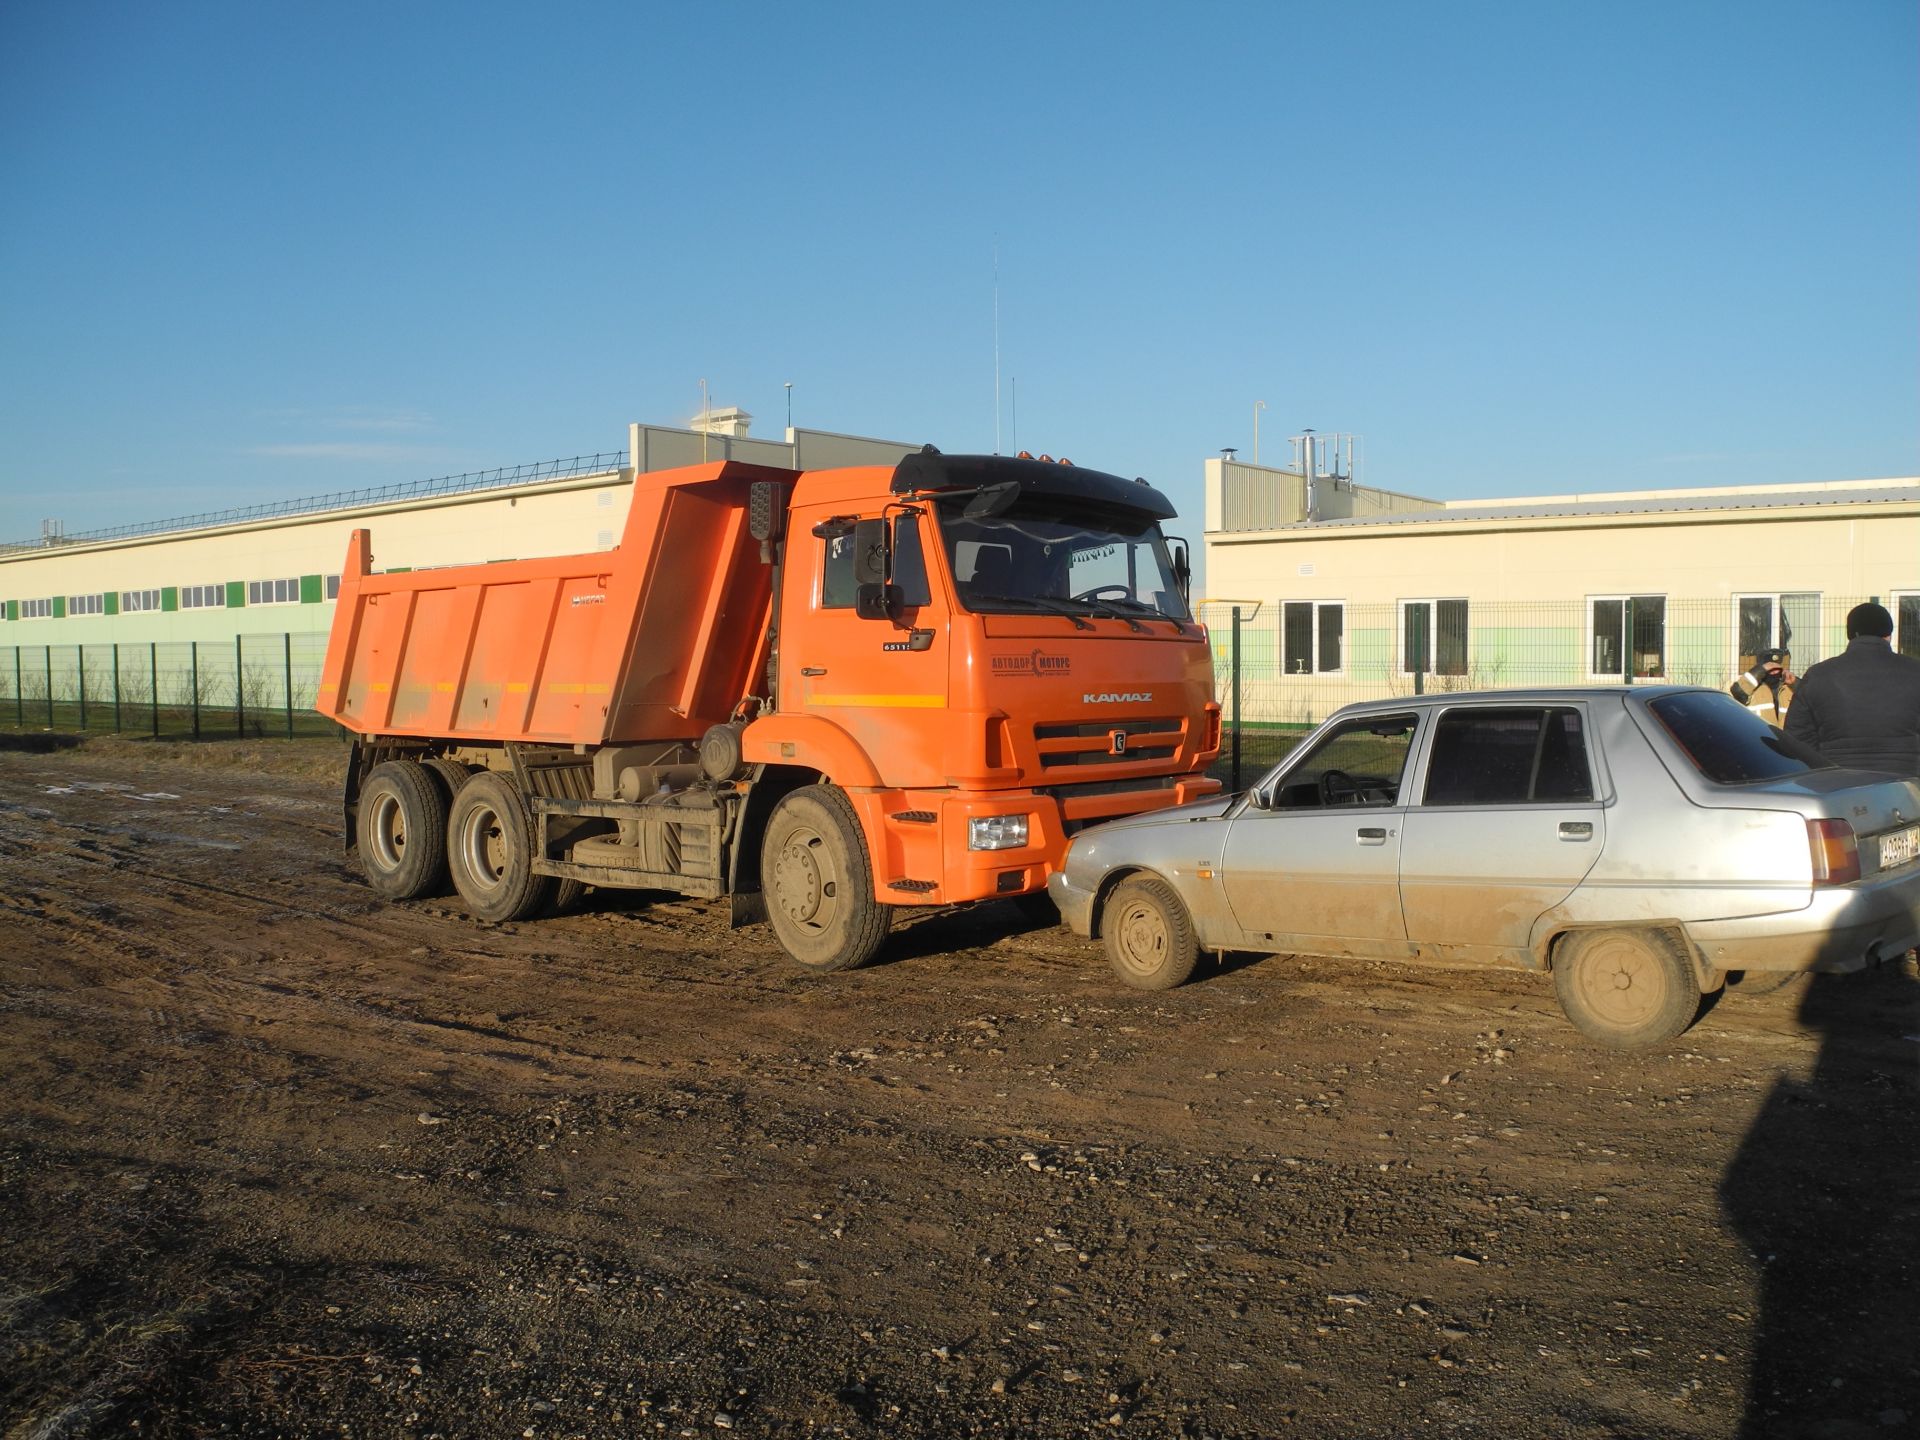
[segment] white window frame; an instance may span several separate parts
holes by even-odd
[[[1740,648],[1740,620],[1742,603],[1751,600],[1767,600],[1773,609],[1767,648],[1784,648],[1794,652],[1793,667],[1796,674],[1803,673],[1807,666],[1827,656],[1799,653],[1791,637],[1784,641],[1780,637],[1784,599],[1810,597],[1815,601],[1814,634],[1816,639],[1824,633],[1825,593],[1821,591],[1778,591],[1770,592],[1745,591],[1735,593],[1731,598],[1728,671],[1729,676],[1737,676],[1745,670],[1741,660],[1744,653]]]
[[[1620,682],[1619,670],[1600,671],[1593,668],[1595,642],[1598,637],[1595,619],[1595,608],[1598,603],[1659,600],[1662,604],[1659,657],[1660,669],[1649,676],[1634,675],[1634,680],[1647,681],[1665,678],[1668,670],[1667,614],[1671,604],[1670,596],[1663,593],[1648,592],[1631,594],[1623,593],[1591,594],[1586,597],[1586,622],[1585,651],[1588,680]],[[1631,644],[1631,636],[1623,634],[1621,640],[1623,651]],[[1623,610],[1622,623],[1624,628],[1627,613]]]
[[[214,584],[200,585],[185,585],[178,587],[178,604],[180,609],[225,608],[227,601],[227,587],[225,581]]]
[[[1888,608],[1894,618],[1895,630],[1892,640],[1895,652],[1920,656],[1920,634],[1904,637],[1901,633],[1901,600],[1920,600],[1920,589],[1897,589],[1890,592]],[[1900,644],[1904,638],[1909,641],[1910,648],[1903,651]]]
[[[70,618],[105,615],[105,592],[94,592],[89,594],[69,595],[67,599],[66,615]]]
[[[162,608],[161,591],[158,587],[124,591],[120,592],[119,606],[122,614],[157,612]]]
[[[1409,609],[1418,606],[1427,607],[1429,644],[1436,662],[1438,649],[1437,608],[1441,602],[1457,602],[1467,607],[1467,630],[1463,668],[1458,674],[1462,677],[1470,675],[1473,661],[1471,641],[1471,624],[1472,606],[1470,597],[1456,595],[1402,599],[1396,602],[1395,648],[1396,672],[1403,677],[1415,674],[1409,666],[1406,651],[1406,615]],[[1425,675],[1454,678],[1436,669],[1427,669]]]
[[[279,577],[247,582],[247,607],[300,604],[299,576],[289,578]]]
[[[50,596],[34,599],[23,599],[19,601],[19,612],[21,620],[34,619],[53,619],[53,600]]]
[[[1346,661],[1349,648],[1349,637],[1345,621],[1346,599],[1322,599],[1289,598],[1278,601],[1278,663],[1283,678],[1297,680],[1344,677],[1347,672]],[[1313,607],[1309,643],[1311,653],[1309,669],[1289,669],[1287,662],[1287,608],[1291,605],[1307,605]],[[1322,610],[1339,610],[1341,618],[1340,664],[1336,668],[1320,669],[1320,624]]]

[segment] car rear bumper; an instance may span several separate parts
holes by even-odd
[[[1920,944],[1920,867],[1907,867],[1901,875],[1830,889],[1815,889],[1810,905],[1796,912],[1687,923],[1686,929],[1709,965],[1725,970],[1800,970],[1844,974],[1899,957]]]

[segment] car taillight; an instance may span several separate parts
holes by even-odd
[[[1813,872],[1813,882],[1817,885],[1841,885],[1859,880],[1862,874],[1856,835],[1851,823],[1844,819],[1817,819],[1807,821]]]

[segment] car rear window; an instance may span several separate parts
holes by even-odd
[[[1778,730],[1727,695],[1710,692],[1691,692],[1661,697],[1648,703],[1651,711],[1696,769],[1712,782],[1729,784],[1777,779],[1819,769],[1834,768],[1834,763],[1812,748]]]

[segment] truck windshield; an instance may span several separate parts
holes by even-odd
[[[964,500],[937,502],[943,545],[963,606],[978,613],[1014,613],[1047,610],[1133,619],[1159,617],[1181,622],[1191,618],[1176,581],[1164,538],[1155,520],[1116,510],[1096,510],[1043,496],[1028,496],[1000,515],[964,516]]]

